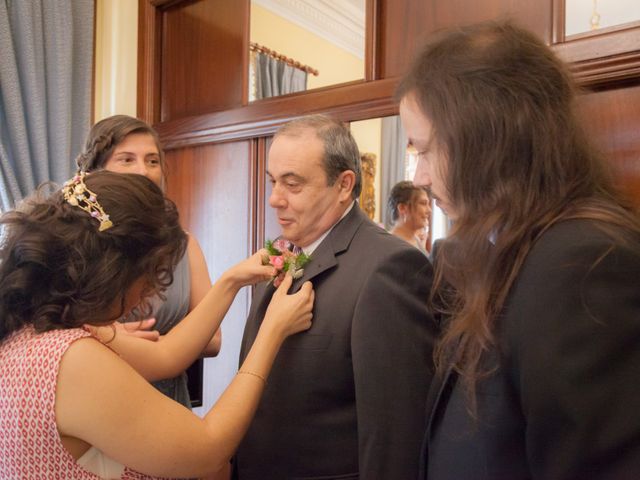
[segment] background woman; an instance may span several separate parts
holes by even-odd
[[[422,476],[431,479],[640,479],[640,365],[640,288],[640,227],[638,216],[618,195],[599,156],[594,152],[575,115],[575,97],[568,71],[546,45],[534,35],[509,23],[471,26],[438,35],[422,50],[399,89],[401,118],[412,146],[420,153],[415,183],[427,185],[437,203],[455,223],[436,260],[436,284],[449,316],[436,356],[440,381],[432,383]]]
[[[0,422],[0,478],[142,478],[136,471],[152,476],[191,477],[210,475],[225,466],[248,427],[278,349],[286,336],[309,328],[314,293],[307,282],[297,294],[285,294],[292,281],[288,276],[273,298],[256,341],[243,366],[214,407],[201,419],[153,388],[111,349],[92,338],[82,325],[105,326],[138,306],[144,314],[146,299],[160,292],[170,283],[173,269],[184,253],[187,239],[179,224],[175,207],[151,181],[138,175],[117,175],[106,171],[77,176],[49,198],[38,197],[25,203],[20,210],[6,213],[1,222],[5,230],[0,255]],[[208,327],[212,335],[239,288],[253,281],[272,277],[274,268],[261,265],[261,252],[225,272],[195,309],[166,337],[168,341],[187,325],[207,324],[212,316],[219,320]],[[128,340],[157,349],[157,343],[127,336]]]
[[[153,128],[139,119],[123,115],[116,115],[102,120],[94,125],[88,135],[83,152],[76,158],[80,170],[89,171],[103,169],[120,173],[137,173],[147,177],[164,190],[164,184],[166,172],[164,157],[157,134]],[[165,300],[156,297],[152,302],[153,307],[150,316],[155,319],[154,328],[163,336],[200,302],[211,286],[211,282],[203,253],[195,237],[189,234],[186,254],[177,265],[173,273],[174,281],[164,294]],[[174,378],[160,377],[154,384],[160,391],[186,406],[190,408],[190,400],[187,385],[187,377],[184,370],[175,372]],[[219,329],[200,354],[204,356],[216,356],[221,348],[221,333]],[[133,327],[141,325],[134,322]]]
[[[422,251],[427,255],[426,245],[424,235],[429,222],[431,210],[429,199],[425,189],[417,186],[410,181],[402,181],[394,185],[390,193],[388,201],[388,205],[392,223],[391,233],[403,239]]]

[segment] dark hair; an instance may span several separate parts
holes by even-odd
[[[446,157],[445,181],[450,200],[458,215],[448,239],[443,245],[437,263],[435,288],[444,288],[445,280],[453,285],[455,292],[444,311],[452,317],[436,351],[436,361],[441,369],[447,361],[461,374],[474,407],[476,382],[492,370],[481,363],[485,352],[496,347],[496,318],[522,265],[534,242],[555,222],[571,218],[587,218],[599,221],[598,225],[617,240],[627,241],[639,231],[638,221],[615,192],[603,162],[591,146],[575,114],[575,93],[568,71],[547,46],[533,34],[508,22],[482,24],[461,28],[435,36],[418,55],[412,68],[399,85],[397,96],[414,100],[433,127],[434,140]],[[495,245],[490,245],[489,238],[495,238]]]
[[[401,204],[412,205],[416,198],[416,194],[422,192],[427,192],[421,187],[417,186],[410,181],[402,181],[397,183],[393,186],[388,199],[388,206],[389,214],[391,218],[391,222],[395,223],[399,217],[398,205]]]
[[[146,134],[152,136],[158,149],[160,158],[160,163],[163,174],[166,173],[163,148],[161,146],[157,132],[145,122],[139,119],[125,115],[116,115],[106,118],[93,125],[87,137],[83,151],[76,157],[76,163],[80,169],[88,172],[98,170],[104,168],[105,164],[112,154],[115,147],[123,141],[129,134]]]
[[[0,254],[0,340],[25,325],[33,325],[37,331],[79,327],[84,324],[102,325],[115,321],[106,314],[119,302],[123,303],[125,292],[141,277],[145,282],[145,296],[165,289],[173,280],[172,271],[185,252],[187,239],[179,223],[176,207],[152,181],[141,175],[97,171],[85,177],[86,186],[96,194],[97,200],[113,223],[112,227],[102,232],[98,230],[99,222],[88,213],[64,200],[61,190],[46,196],[43,187],[16,210],[5,213],[0,220],[4,230]]]
[[[362,186],[362,180],[360,154],[355,140],[346,125],[328,116],[318,114],[299,118],[285,124],[277,131],[275,137],[282,136],[298,136],[311,129],[323,143],[324,149],[324,166],[327,177],[328,185],[333,185],[341,172],[349,170],[355,172],[355,182],[352,194],[354,199],[359,197]]]

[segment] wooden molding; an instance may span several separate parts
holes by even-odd
[[[161,13],[158,6],[148,0],[139,0],[139,11],[138,26],[139,32],[138,51],[137,107],[137,116],[148,123],[153,124],[159,120],[160,104],[160,94],[159,81],[161,77],[161,41],[160,30]]]
[[[552,0],[552,15],[551,19],[552,23],[552,44],[557,44],[565,41],[566,8],[566,0]]]
[[[379,28],[378,24],[380,20],[378,0],[367,0],[366,6],[365,27],[365,80],[370,81],[379,79],[379,70],[377,58],[379,54],[379,50],[377,41]]]
[[[336,87],[329,87],[308,92],[260,100],[240,108],[156,124],[155,127],[160,135],[164,148],[169,149],[272,135],[284,123],[300,116],[316,113],[328,114],[344,121],[353,121],[397,114],[397,105],[394,99],[394,94],[398,79],[387,79],[369,82],[358,81]],[[281,112],[296,112],[291,114]]]
[[[562,59],[570,65],[570,69],[579,85],[589,88],[613,87],[620,83],[640,78],[640,26],[627,29],[618,30],[602,34],[585,36],[557,44],[552,47],[558,55]]]

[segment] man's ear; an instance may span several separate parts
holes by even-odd
[[[339,198],[342,203],[348,200],[352,200],[352,192],[355,186],[356,176],[354,172],[350,170],[345,171],[341,172],[336,181],[338,185],[339,191]]]

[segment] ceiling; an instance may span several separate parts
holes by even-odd
[[[252,2],[319,36],[354,55],[361,59],[364,58],[365,0],[252,0]]]

